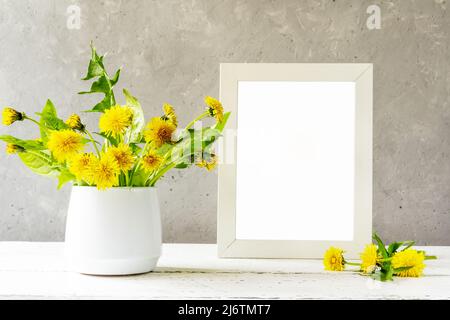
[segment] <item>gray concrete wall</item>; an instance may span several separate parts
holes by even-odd
[[[445,0],[397,1],[336,1],[186,0],[136,1],[0,0],[0,105],[13,105],[31,113],[41,108],[48,96],[54,101],[63,116],[86,109],[93,100],[74,94],[89,85],[79,80],[85,71],[89,56],[89,42],[93,39],[101,52],[108,51],[107,65],[113,68],[124,66],[120,87],[125,84],[142,102],[147,117],[158,112],[161,104],[167,100],[176,106],[182,122],[186,123],[199,109],[203,95],[218,95],[219,62],[373,62],[374,67],[374,228],[387,239],[416,239],[420,244],[450,245],[450,49],[450,7]],[[0,240],[63,240],[64,225],[70,187],[56,192],[55,182],[33,175],[16,159],[10,159],[1,151],[0,158]],[[164,240],[171,242],[214,242],[216,234],[216,176],[197,169],[171,172],[159,186],[164,226]],[[372,3],[381,7],[382,24],[380,30],[369,30],[366,26],[366,9]],[[81,7],[81,30],[68,30],[66,10],[71,3]],[[1,128],[0,132],[34,137],[36,132],[18,125],[10,128]],[[97,125],[93,114],[88,124]]]

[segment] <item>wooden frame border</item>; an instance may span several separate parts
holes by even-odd
[[[328,247],[332,245],[343,248],[346,252],[346,257],[355,258],[365,244],[371,243],[372,223],[372,120],[373,86],[373,64],[308,64],[286,63],[225,63],[220,65],[220,99],[227,111],[232,111],[227,128],[237,130],[238,81],[338,81],[355,82],[356,107],[355,136],[355,190],[354,241],[348,241],[246,240],[236,239],[236,161],[226,162],[219,165],[218,203],[218,224],[217,228],[218,246],[218,253],[220,257],[264,258],[321,258]],[[226,145],[228,137],[225,133],[222,143]],[[224,160],[228,156],[223,154]]]

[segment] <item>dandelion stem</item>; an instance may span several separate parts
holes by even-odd
[[[46,130],[47,128],[40,123],[36,120],[27,116],[26,114],[24,117],[24,119],[30,120],[28,121],[31,121],[37,125],[41,128]]]
[[[125,177],[125,186],[129,186],[129,177],[128,173],[124,173]]]
[[[144,155],[147,148],[149,144],[147,141],[143,148],[140,155],[139,154],[139,158],[135,166],[132,170],[130,176],[130,180],[129,182],[131,187],[133,180],[134,176],[140,165],[142,160],[143,155]]]
[[[195,123],[196,122],[208,116],[210,112],[206,111],[205,112],[190,122],[185,128],[185,130],[187,130],[191,128]]]
[[[49,164],[51,164],[54,162],[51,159],[51,158],[44,154],[40,152],[35,152],[30,150],[26,150],[26,153],[28,153],[40,158],[45,161]]]
[[[176,166],[176,162],[173,162],[171,163],[160,171],[160,172],[157,173],[155,177],[151,179],[150,184],[151,187],[153,187],[158,180],[168,171],[174,167]]]
[[[127,186],[126,183],[126,176],[124,172],[121,172],[119,176],[119,186]]]
[[[100,153],[98,147],[96,146],[96,142],[93,137],[91,133],[86,129],[85,130],[86,134],[88,135],[98,156],[100,157]]]

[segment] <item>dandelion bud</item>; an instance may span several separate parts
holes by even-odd
[[[224,117],[224,109],[220,101],[212,97],[208,96],[206,97],[205,98],[205,102],[208,108],[208,111],[210,116],[215,118],[218,122],[222,122]]]
[[[6,146],[6,153],[11,155],[12,154],[13,154],[25,151],[26,150],[22,147],[14,144],[8,143]]]
[[[85,129],[85,125],[83,124],[82,123],[80,118],[79,115],[75,114],[73,114],[66,120],[66,124],[72,129],[75,130],[84,131]]]
[[[17,111],[17,110],[14,109],[9,107],[5,107],[3,110],[2,115],[2,123],[7,126],[11,125],[12,124],[16,121],[23,121],[25,117],[25,114]]]

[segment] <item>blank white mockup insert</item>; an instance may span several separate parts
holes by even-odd
[[[353,241],[355,168],[355,82],[246,81],[238,81],[238,95],[236,209],[236,238],[246,240],[326,240]]]

